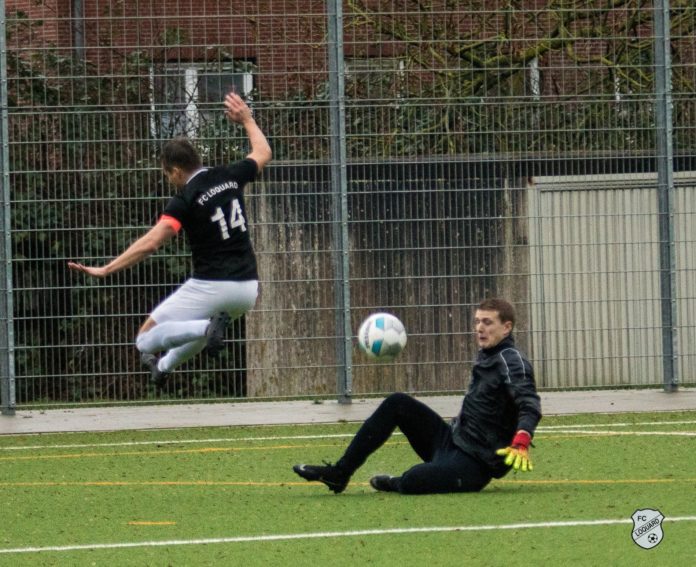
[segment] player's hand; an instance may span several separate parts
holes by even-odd
[[[101,267],[89,267],[84,265],[80,263],[72,262],[68,262],[68,268],[73,271],[81,272],[92,277],[103,278],[107,276],[108,274],[105,268]]]
[[[510,466],[515,470],[520,470],[524,472],[533,470],[532,462],[529,456],[528,449],[531,442],[531,436],[527,431],[519,430],[516,434],[510,446],[495,451],[497,455],[505,457],[504,461],[506,465]]]
[[[252,114],[251,110],[241,97],[237,93],[231,92],[226,95],[224,102],[227,117],[234,122],[242,124],[247,120],[252,119]]]

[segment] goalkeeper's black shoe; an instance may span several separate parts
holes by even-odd
[[[212,317],[207,329],[206,332],[207,343],[206,341],[205,351],[208,356],[217,357],[224,347],[224,341],[225,331],[230,319],[229,313],[221,312]]]
[[[326,462],[325,466],[316,465],[298,464],[293,466],[293,471],[303,478],[309,481],[318,481],[323,483],[336,494],[343,492],[348,484],[350,477],[342,470],[336,466]]]
[[[398,492],[398,477],[387,475],[376,475],[369,480],[370,484],[375,490],[385,492]]]
[[[163,388],[170,374],[159,370],[157,365],[158,361],[157,357],[154,354],[144,353],[141,356],[141,364],[151,372],[150,382],[159,388]]]

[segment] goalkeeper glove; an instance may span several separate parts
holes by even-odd
[[[495,454],[505,457],[504,463],[514,469],[525,472],[533,470],[533,466],[528,453],[528,448],[531,443],[531,436],[527,431],[519,430],[514,437],[510,446],[497,450]]]

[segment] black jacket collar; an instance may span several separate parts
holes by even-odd
[[[480,349],[479,356],[489,357],[495,355],[501,351],[507,348],[514,348],[515,345],[513,337],[511,333],[496,345],[490,348],[486,349]]]

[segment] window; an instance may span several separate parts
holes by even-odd
[[[371,100],[390,99],[403,96],[406,63],[402,58],[352,58],[344,60],[345,70],[345,90],[347,98]]]
[[[251,72],[252,63],[230,63],[212,68],[201,63],[175,63],[151,68],[151,133],[154,138],[166,139],[181,135],[193,138],[198,137],[205,126],[220,118],[220,105],[226,93],[234,89],[238,93],[244,96],[250,95],[253,88],[253,76]]]

